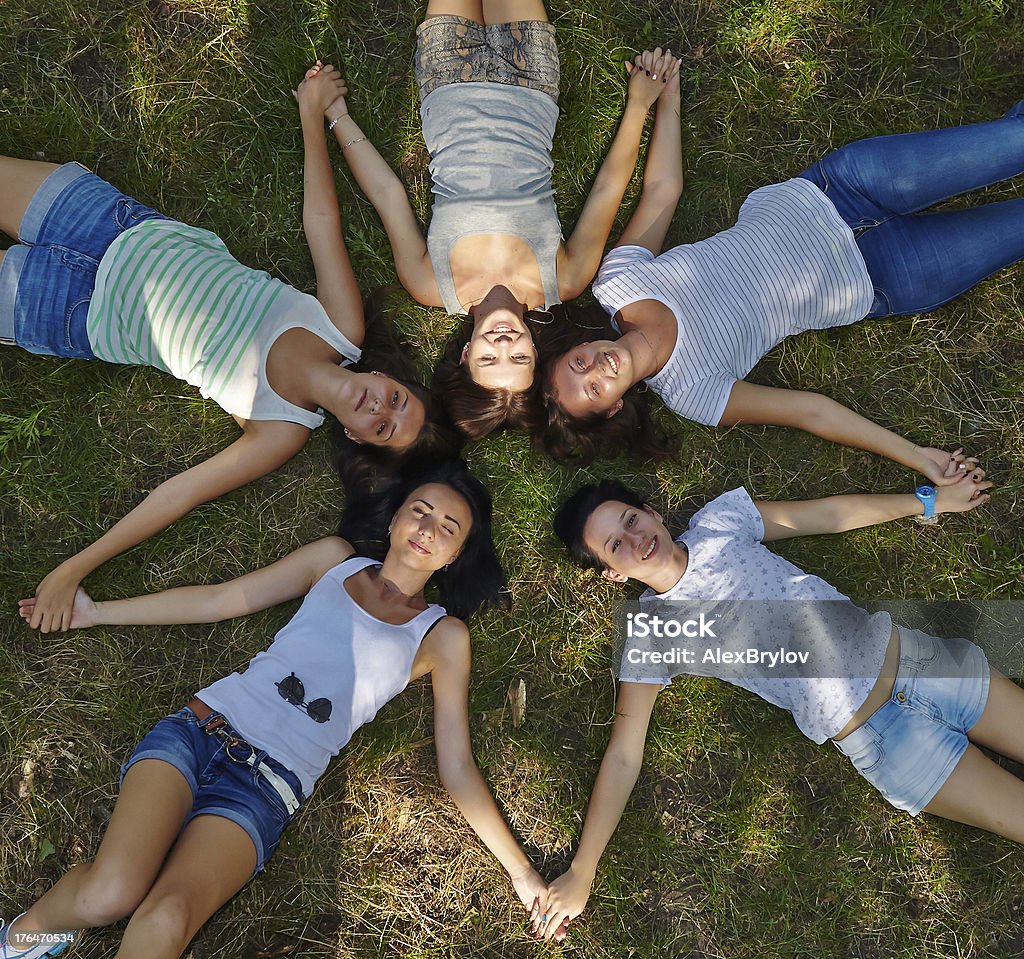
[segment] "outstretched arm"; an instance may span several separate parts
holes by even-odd
[[[585,203],[577,224],[566,245],[564,263],[559,265],[559,291],[562,299],[567,300],[578,296],[592,280],[597,271],[618,210],[636,165],[642,133],[648,111],[665,88],[667,81],[678,72],[679,62],[658,48],[637,56],[635,64],[626,64],[630,77],[626,106],[617,132]]]
[[[169,479],[157,487],[136,507],[95,542],[54,569],[40,584],[36,591],[29,625],[46,633],[69,628],[75,594],[81,580],[104,562],[137,545],[197,507],[272,471],[289,459],[300,449],[308,436],[308,429],[294,425],[273,423],[247,433],[213,457]]]
[[[347,542],[337,537],[328,537],[296,550],[279,561],[254,572],[221,584],[183,587],[121,600],[95,602],[80,587],[77,592],[70,628],[84,628],[98,624],[142,625],[210,623],[255,612],[306,594],[325,572],[350,556],[354,550]],[[19,602],[21,616],[27,620],[31,617],[36,600],[28,599]]]
[[[937,487],[955,483],[962,474],[960,449],[953,454],[934,448],[918,447],[899,435],[876,424],[828,397],[815,393],[756,385],[740,380],[733,385],[727,405],[718,425],[767,424],[799,428],[837,443],[879,454],[923,474]]]
[[[763,540],[767,541],[806,535],[840,532],[880,524],[904,517],[923,514],[924,506],[914,495],[909,494],[863,494],[841,495],[806,501],[759,501],[754,504],[761,514],[765,531]],[[973,460],[967,460],[969,470],[955,484],[937,489],[935,513],[970,511],[987,502],[991,494],[987,492],[994,484],[984,480],[985,471],[975,466]]]
[[[470,741],[468,717],[468,692],[470,669],[470,645],[468,629],[462,621],[448,617],[432,630],[425,640],[434,698],[435,743],[440,779],[469,824],[506,870],[521,901],[534,921],[539,915],[540,899],[546,894],[547,886],[534,869],[505,822],[475,762]]]
[[[334,125],[333,131],[351,171],[359,186],[379,215],[391,245],[399,280],[410,295],[424,306],[442,306],[442,302],[422,231],[411,206],[405,187],[366,135],[350,116],[344,96],[339,96],[326,109],[324,117]]]
[[[658,98],[656,117],[646,159],[642,191],[637,207],[615,246],[642,246],[658,256],[660,252],[683,190],[683,177],[681,139],[681,113],[679,61],[676,61],[674,69],[667,79],[664,89]]]
[[[323,66],[318,60],[316,65],[310,69],[294,94],[299,106],[304,148],[304,184],[303,225],[316,273],[317,297],[331,321],[356,346],[362,345],[365,331],[361,295],[343,237],[338,200],[323,127],[324,110],[346,91],[337,69],[330,65]]]
[[[622,682],[620,686],[614,726],[597,778],[587,813],[578,849],[569,870],[551,884],[543,912],[548,918],[538,931],[547,938],[556,937],[566,924],[582,912],[589,897],[599,860],[619,821],[640,772],[648,727],[656,698],[662,687],[656,684]]]

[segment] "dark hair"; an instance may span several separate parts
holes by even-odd
[[[583,486],[565,501],[556,514],[553,521],[554,532],[567,548],[574,562],[583,567],[602,572],[608,566],[584,543],[584,528],[592,513],[605,502],[616,501],[638,509],[645,508],[646,502],[641,495],[616,480],[605,480],[600,483]]]
[[[597,459],[626,454],[657,462],[676,451],[679,442],[658,427],[651,414],[648,390],[638,385],[628,390],[622,397],[623,407],[610,418],[599,413],[584,418],[571,416],[558,404],[553,384],[553,373],[556,365],[570,349],[596,339],[617,339],[619,335],[615,331],[603,310],[596,306],[585,314],[590,323],[585,326],[578,322],[568,327],[557,342],[552,342],[540,366],[540,372],[546,421],[539,435],[539,445],[557,461],[585,466]]]
[[[435,368],[432,387],[435,398],[440,401],[452,423],[467,439],[476,440],[503,429],[521,430],[534,435],[542,428],[544,417],[540,369],[545,344],[553,331],[560,330],[567,322],[564,309],[559,305],[546,312],[538,310],[525,312],[524,318],[538,352],[538,363],[533,382],[527,390],[491,389],[474,382],[467,366],[462,363],[463,351],[472,336],[474,321],[472,317],[466,318],[446,343]]]
[[[412,463],[379,489],[349,499],[340,522],[339,535],[347,539],[363,554],[376,559],[383,559],[389,547],[388,528],[396,512],[415,489],[431,482],[448,486],[461,495],[471,509],[472,523],[461,552],[445,570],[435,572],[430,578],[438,587],[440,602],[449,614],[462,619],[491,605],[510,607],[506,578],[492,539],[492,507],[490,494],[484,484],[473,475],[462,460],[451,458]]]
[[[388,447],[356,443],[347,437],[341,424],[335,420],[332,431],[333,458],[336,469],[349,496],[373,489],[400,470],[403,464],[421,458],[455,456],[461,447],[462,439],[435,402],[427,388],[418,381],[418,373],[410,357],[411,350],[396,330],[386,312],[386,298],[397,287],[389,286],[375,291],[365,300],[366,333],[360,361],[352,368],[361,371],[377,370],[401,382],[423,404],[425,420],[416,439],[409,447],[399,450]]]

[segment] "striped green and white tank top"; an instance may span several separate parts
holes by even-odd
[[[272,390],[266,379],[266,358],[273,343],[285,331],[298,326],[317,334],[344,357],[343,364],[359,360],[360,352],[331,322],[318,300],[237,261],[216,234],[171,220],[147,220],[116,238],[101,260],[87,319],[87,334],[95,356],[111,362],[157,367],[199,388],[202,395],[214,400],[227,412],[247,419],[292,421],[312,429],[322,424],[323,416],[290,403]]]

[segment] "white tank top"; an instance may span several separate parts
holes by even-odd
[[[372,720],[381,708],[408,685],[414,658],[426,633],[447,611],[434,603],[403,625],[386,624],[361,608],[346,591],[344,581],[367,567],[380,564],[366,557],[352,557],[327,572],[311,589],[294,617],[279,631],[270,647],[253,658],[244,673],[232,673],[195,694],[211,708],[223,714],[240,735],[294,772],[301,782],[304,796],[309,796],[317,779],[360,726]],[[320,716],[329,715],[327,722],[317,722],[308,714],[307,707],[292,703],[281,694],[285,690]],[[295,696],[296,680],[302,684],[301,696]]]

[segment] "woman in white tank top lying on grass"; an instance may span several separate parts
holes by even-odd
[[[0,340],[36,353],[153,366],[186,380],[232,415],[242,429],[242,436],[213,457],[161,484],[102,537],[51,572],[39,585],[32,626],[45,632],[68,628],[77,584],[102,563],[145,540],[195,508],[278,468],[297,453],[329,410],[344,428],[342,456],[369,460],[382,470],[395,466],[400,458],[442,446],[450,450],[454,438],[434,420],[428,393],[419,383],[344,368],[359,359],[365,326],[360,291],[346,251],[322,121],[323,107],[337,97],[340,83],[336,72],[312,69],[297,91],[305,149],[303,222],[316,273],[317,295],[312,297],[236,261],[216,235],[172,220],[126,196],[80,166],[0,158],[3,204],[0,208],[0,228],[19,242],[0,254]]]
[[[357,555],[347,540],[332,536],[303,547],[269,567],[220,585],[187,587],[119,601],[95,602],[79,589],[71,625],[205,623],[245,615],[304,595],[299,611],[247,668],[200,690],[184,708],[159,722],[143,739],[122,770],[122,789],[95,861],[74,867],[0,936],[0,956],[27,959],[51,955],[77,930],[111,924],[131,915],[117,956],[168,959],[179,956],[204,922],[265,865],[284,829],[329,763],[357,730],[410,682],[430,673],[434,699],[434,736],[440,779],[474,830],[507,871],[520,900],[531,912],[547,888],[507,827],[474,761],[468,728],[469,633],[462,619],[486,604],[504,600],[505,579],[491,539],[491,501],[486,489],[460,462],[450,461],[411,473],[378,494],[349,503],[340,531],[362,542],[389,543],[383,562]],[[427,604],[423,590],[434,578],[442,605]],[[30,619],[35,600],[22,600],[22,617]]]
[[[766,353],[792,333],[851,324],[864,318],[923,313],[951,300],[997,270],[1024,257],[1024,198],[970,208],[921,214],[926,207],[1024,172],[1024,100],[995,122],[857,141],[832,152],[795,178],[757,190],[745,200],[734,226],[706,240],[660,252],[682,190],[679,104],[661,98],[639,204],[615,248],[604,259],[592,292],[613,321],[608,339],[592,342],[582,329],[546,362],[543,376],[548,418],[545,446],[559,459],[639,449],[637,422],[643,399],[633,387],[644,380],[676,414],[706,425],[768,424],[797,427],[836,442],[880,454],[926,475],[934,483],[947,483],[959,473],[961,456],[921,447],[820,394],[753,384],[743,379]]]

